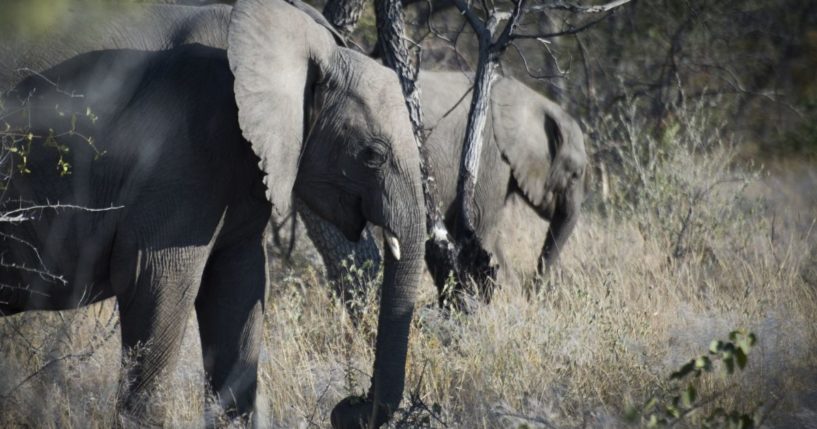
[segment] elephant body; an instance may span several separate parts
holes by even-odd
[[[495,255],[503,273],[500,281],[512,283],[534,275],[540,258],[555,260],[575,224],[579,213],[583,190],[581,180],[586,163],[583,135],[577,122],[558,105],[515,79],[501,77],[493,86],[490,117],[486,130],[475,194],[476,232],[488,251]],[[430,165],[434,173],[438,204],[442,205],[447,226],[453,232],[458,209],[455,205],[459,168],[470,103],[470,82],[466,74],[455,72],[423,72],[419,80],[428,135],[426,142]]]
[[[18,286],[0,290],[0,313],[7,315],[26,310],[67,310],[116,295],[120,312],[123,344],[134,347],[139,344],[166,352],[147,355],[154,359],[128,375],[137,382],[126,406],[138,416],[147,405],[138,396],[149,395],[154,379],[152,372],[174,364],[187,317],[195,304],[198,314],[215,316],[228,309],[250,320],[215,320],[210,317],[199,317],[207,373],[212,378],[215,391],[241,385],[235,405],[246,410],[254,401],[257,352],[240,346],[239,339],[258,343],[266,279],[263,233],[272,208],[266,199],[256,157],[242,137],[237,121],[223,120],[237,116],[225,51],[197,45],[187,45],[160,53],[128,50],[98,51],[80,55],[21,83],[9,99],[23,99],[17,95],[35,94],[26,101],[35,136],[73,127],[73,132],[56,140],[70,151],[71,174],[60,178],[57,152],[42,146],[31,151],[26,167],[30,172],[15,176],[5,202],[14,204],[20,201],[50,202],[101,210],[67,209],[45,210],[36,220],[18,225],[2,223],[2,233],[25,241],[3,240],[8,259],[41,271],[61,275],[62,281],[29,270],[0,270],[0,284]],[[93,123],[84,114],[88,106],[99,120]],[[207,104],[194,95],[207,88]],[[38,257],[26,243],[37,243]],[[80,98],[66,97],[65,92],[84,95]],[[43,79],[61,83],[59,90]],[[62,116],[52,108],[59,104]]]
[[[475,195],[477,236],[499,265],[498,280],[500,284],[517,284],[536,275],[542,259],[549,263],[556,259],[576,223],[582,199],[582,177],[586,162],[583,136],[578,123],[558,105],[513,78],[500,78],[493,86],[491,109],[486,131]],[[418,77],[427,136],[425,144],[429,163],[434,175],[437,201],[443,211],[447,228],[453,232],[458,209],[455,205],[459,168],[470,103],[470,80],[464,73],[422,71]],[[366,259],[378,259],[374,240],[366,235],[358,244],[345,241],[331,226],[317,219],[306,210],[301,210],[307,232],[323,257],[330,279],[338,279],[340,261],[353,255],[357,266],[363,265]]]
[[[205,372],[229,415],[242,419],[253,411],[268,272],[264,245],[269,215],[286,211],[294,194],[350,238],[358,236],[367,221],[382,227],[389,237],[372,389],[365,400],[344,400],[332,413],[333,427],[381,426],[396,409],[402,396],[408,333],[422,258],[423,211],[418,156],[396,75],[370,59],[339,46],[308,6],[271,0],[241,0],[233,7],[192,8],[163,6],[131,9],[99,27],[91,27],[89,38],[70,33],[72,27],[59,28],[49,39],[3,41],[0,88],[14,88],[5,98],[6,118],[27,137],[17,141],[11,161],[14,171],[0,208],[4,213],[21,206],[53,206],[45,209],[24,209],[19,221],[0,223],[0,316],[24,311],[69,309],[113,296],[118,300],[124,357],[138,352],[119,405],[123,416],[141,425],[162,425],[164,407],[153,394],[165,371],[174,366],[188,317],[194,310],[198,318]]]

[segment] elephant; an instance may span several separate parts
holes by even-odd
[[[517,284],[536,275],[555,262],[576,224],[583,199],[583,176],[587,161],[583,134],[577,121],[558,105],[515,79],[502,77],[493,86],[490,117],[483,149],[475,199],[478,215],[475,232],[499,265],[498,280],[499,284]],[[447,228],[452,232],[457,214],[455,203],[459,166],[470,103],[470,79],[462,72],[422,70],[418,80],[427,131],[426,150],[436,186],[436,201],[443,209]],[[345,282],[341,261],[351,257],[356,265],[370,267],[370,277],[376,273],[380,258],[372,232],[366,231],[362,239],[356,243],[345,240],[334,228],[311,213],[307,207],[297,206],[308,235],[321,255],[327,268],[327,277],[334,281],[338,293],[348,300],[360,284]]]
[[[97,15],[70,15],[71,25],[37,39],[3,39],[1,87],[13,88],[5,99],[6,119],[26,137],[15,142],[9,166],[14,171],[0,202],[0,213],[24,215],[15,222],[0,222],[0,316],[26,311],[70,309],[111,297],[117,299],[124,355],[134,355],[118,407],[121,420],[142,425],[161,425],[166,411],[155,393],[164,373],[175,366],[188,316],[194,311],[198,320],[204,366],[209,383],[231,418],[246,419],[254,409],[265,297],[269,284],[265,243],[269,216],[288,212],[293,195],[351,239],[357,239],[368,221],[384,229],[386,253],[372,383],[367,396],[346,398],[333,409],[330,421],[335,428],[380,427],[399,406],[404,386],[408,336],[422,264],[425,227],[418,152],[396,74],[371,59],[340,45],[307,5],[277,0],[239,0],[234,7],[182,8],[168,6],[128,9],[95,26]],[[87,27],[93,36],[79,35]]]

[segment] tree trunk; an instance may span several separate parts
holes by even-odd
[[[487,57],[490,55],[486,52],[481,54],[475,78],[474,89],[470,109],[460,165],[456,204],[459,208],[459,217],[456,230],[458,237],[466,237],[474,234],[478,220],[474,205],[475,188],[480,166],[480,159],[484,138],[484,132],[488,117],[490,93],[492,85],[495,79],[497,64]]]
[[[376,13],[379,49],[382,54],[382,60],[384,65],[395,70],[399,78],[406,101],[418,146],[421,147],[424,140],[422,114],[419,95],[419,89],[415,83],[419,64],[412,66],[405,37],[405,25],[402,4],[400,0],[383,0],[376,2]]]
[[[365,4],[365,0],[329,0],[323,10],[323,14],[329,21],[344,37],[348,38],[354,30],[363,11]]]
[[[458,262],[461,273],[460,284],[470,280],[475,283],[479,293],[484,300],[489,301],[492,295],[496,277],[497,268],[491,265],[491,254],[486,251],[475,232],[479,221],[475,205],[476,180],[479,174],[480,161],[490,106],[490,98],[491,88],[497,76],[496,71],[498,64],[497,58],[490,50],[490,39],[480,42],[480,51],[464,144],[461,158],[456,198],[455,202],[459,215],[456,226],[456,240],[460,247]]]
[[[426,262],[440,293],[440,304],[445,306],[447,298],[443,290],[451,272],[460,273],[457,265],[458,249],[451,241],[437,202],[433,176],[424,145],[423,122],[419,93],[419,88],[415,85],[419,62],[412,68],[405,36],[405,23],[401,0],[377,0],[375,9],[378,33],[378,48],[384,65],[396,70],[405,98],[421,159],[421,172],[423,179],[423,190],[427,212],[427,231],[430,238],[426,241]]]
[[[544,55],[543,68],[544,73],[548,78],[545,87],[545,95],[557,104],[562,105],[565,99],[566,87],[566,79],[558,62],[558,58],[559,50],[563,44],[562,38],[553,38],[548,40],[549,44]],[[551,16],[545,16],[539,22],[539,30],[541,34],[546,34],[555,33],[560,30]]]

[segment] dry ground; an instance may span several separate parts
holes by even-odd
[[[434,307],[434,287],[424,284],[411,338],[408,385],[414,399],[403,403],[409,410],[398,415],[396,425],[462,428],[533,427],[624,427],[626,409],[655,395],[665,397],[679,388],[668,375],[689,359],[705,352],[710,341],[741,327],[754,331],[760,337],[746,371],[730,377],[715,374],[698,381],[702,397],[721,392],[712,402],[730,409],[751,410],[761,404],[771,427],[813,427],[817,417],[817,323],[817,191],[817,169],[812,165],[785,165],[747,179],[731,180],[734,170],[709,170],[692,156],[673,159],[673,169],[687,179],[637,207],[610,209],[592,208],[582,220],[558,270],[530,300],[524,291],[503,288],[492,303],[469,315],[446,316]],[[301,239],[292,264],[285,266],[275,261],[267,314],[258,421],[264,426],[287,428],[328,427],[330,407],[349,393],[361,393],[368,385],[375,327],[374,296],[361,298],[366,310],[359,328],[353,325],[321,277],[314,252]],[[73,311],[23,315],[0,319],[0,427],[111,427],[119,369],[119,339],[112,301]],[[201,427],[203,410],[201,365],[195,322],[191,317],[180,363],[165,393],[172,409],[170,427]]]

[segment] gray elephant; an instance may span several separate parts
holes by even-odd
[[[96,28],[97,16],[80,14],[68,17],[72,24],[43,39],[3,41],[1,86],[15,88],[6,99],[7,121],[20,120],[31,138],[21,140],[12,161],[15,170],[0,211],[20,204],[41,205],[58,202],[61,208],[37,211],[29,221],[0,226],[0,315],[11,315],[22,311],[67,309],[116,296],[124,351],[138,350],[120,405],[123,417],[141,424],[161,424],[165,409],[153,393],[164,372],[175,365],[186,320],[193,309],[198,317],[205,371],[227,412],[236,418],[248,415],[254,407],[265,293],[268,283],[265,231],[271,213],[286,213],[294,194],[351,240],[359,236],[367,221],[384,228],[387,248],[372,385],[367,398],[347,398],[332,410],[332,423],[336,428],[381,426],[398,407],[403,392],[408,335],[423,256],[424,220],[418,155],[397,78],[390,70],[353,51],[337,46],[330,32],[314,20],[306,6],[270,0],[240,0],[235,7],[131,9],[127,15],[112,15]],[[20,81],[20,66],[36,72]]]
[[[486,247],[495,257],[500,267],[498,281],[502,284],[515,284],[534,275],[555,262],[577,222],[583,197],[583,175],[587,160],[582,132],[577,122],[557,104],[512,78],[500,78],[493,87],[490,120],[481,159],[481,165],[476,193],[477,219],[477,234]],[[457,209],[454,205],[461,152],[470,101],[470,80],[464,73],[422,71],[418,77],[428,137],[426,143],[430,163],[435,176],[438,203],[442,205],[448,228],[452,231]],[[347,241],[331,226],[317,218],[306,208],[299,208],[309,236],[324,259],[329,277],[337,282],[339,288],[356,288],[359,284],[342,284],[341,261],[351,256],[359,267],[367,260],[379,261],[379,254],[371,234],[367,232],[357,244]]]

